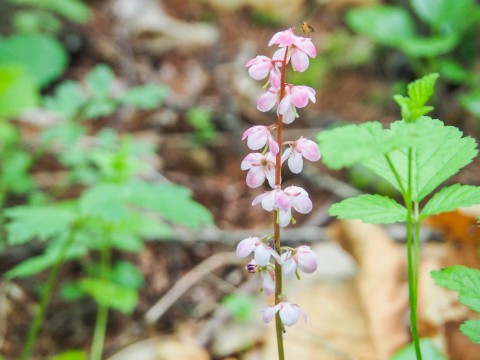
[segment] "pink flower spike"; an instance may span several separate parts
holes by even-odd
[[[275,156],[279,151],[279,146],[277,142],[276,142],[271,134],[269,127],[257,125],[250,128],[245,131],[242,137],[242,141],[247,138],[247,144],[250,149],[254,150],[258,150],[264,148],[268,142],[269,147],[269,151]]]
[[[244,159],[241,164],[241,170],[248,170],[246,182],[249,187],[254,188],[261,186],[264,182],[266,177],[272,189],[275,185],[275,168],[276,158],[270,153],[263,155],[260,153],[252,153],[247,155]]]

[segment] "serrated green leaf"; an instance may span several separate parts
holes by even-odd
[[[427,338],[421,338],[420,341],[420,346],[423,360],[448,360],[446,356],[439,350],[433,341]],[[415,345],[412,342],[405,347],[395,353],[389,360],[409,360],[416,359]]]
[[[348,25],[355,31],[367,36],[377,42],[384,45],[391,46],[402,43],[406,39],[411,38],[414,34],[414,24],[412,19],[408,12],[404,9],[399,7],[379,5],[364,7],[358,7],[348,11],[345,18]]]
[[[118,108],[118,104],[114,100],[106,98],[99,99],[93,98],[95,99],[89,99],[86,103],[84,108],[82,114],[83,119],[94,119],[110,115],[114,113]]]
[[[461,207],[466,207],[478,204],[480,204],[480,187],[467,185],[455,184],[451,186],[445,187],[435,194],[428,202],[423,209],[421,213],[420,219],[423,219],[429,216],[455,210]]]
[[[457,173],[460,169],[469,164],[478,153],[475,140],[469,137],[462,137],[463,133],[455,127],[445,125],[439,120],[434,120],[428,117],[423,117],[415,121],[413,129],[418,129],[418,137],[412,143],[412,157],[412,170],[413,190],[412,199],[418,203],[422,200],[444,181]],[[388,181],[400,191],[400,186],[386,159],[380,155],[364,161],[364,165]],[[393,150],[388,154],[398,173],[404,188],[407,188],[408,168],[408,148]],[[394,132],[401,131],[402,123],[399,122]],[[421,141],[425,135],[426,142]]]
[[[74,211],[68,208],[64,208],[61,206],[40,206],[36,207],[30,206],[20,206],[5,210],[6,217],[10,220],[6,227],[8,235],[8,243],[12,245],[22,244],[36,238],[43,240],[62,235],[68,232],[74,221],[78,218],[78,214]]]
[[[114,223],[123,220],[129,216],[129,210],[127,206],[127,201],[129,194],[128,188],[122,185],[110,184],[100,184],[90,188],[83,193],[80,198],[80,209],[83,215],[98,217],[105,221]]]
[[[54,264],[56,259],[50,256],[42,255],[38,256],[32,257],[22,262],[11,269],[5,273],[7,279],[27,277],[35,275],[49,268]]]
[[[23,65],[30,76],[37,80],[40,85],[44,86],[56,79],[63,73],[67,65],[67,54],[64,48],[57,40],[51,37],[37,34],[26,34],[22,35],[16,35],[9,38],[0,38],[0,65]]]
[[[445,287],[450,290],[459,292],[459,301],[463,304],[480,313],[480,270],[470,268],[461,265],[457,265],[430,272],[431,276],[437,285]]]
[[[139,86],[128,90],[127,92],[120,96],[119,101],[124,104],[138,107],[142,109],[153,109],[159,106],[165,97],[168,95],[169,91],[167,87],[153,84],[148,84],[150,85]]]
[[[413,102],[415,106],[420,107],[426,104],[431,97],[434,93],[434,89],[436,81],[440,75],[437,73],[433,73],[423,77],[412,82],[408,85],[407,92],[409,97]]]
[[[344,200],[339,203],[332,205],[329,210],[330,215],[336,216],[340,219],[358,219],[367,223],[393,223],[406,221],[407,216],[407,212],[405,208],[394,200],[388,197],[379,195],[362,195]]]
[[[111,68],[104,64],[99,64],[88,74],[85,80],[92,95],[97,98],[103,98],[108,97],[110,88],[115,77],[115,76]]]
[[[463,334],[469,338],[472,342],[480,344],[480,320],[476,319],[478,320],[468,320],[464,322],[464,323],[460,325],[460,329]]]
[[[32,163],[32,159],[31,155],[20,150],[10,152],[3,161],[2,171],[0,174],[0,179],[4,191],[10,191],[16,194],[24,194],[30,191],[34,188],[34,182],[28,171]]]
[[[89,278],[87,278],[80,281],[80,284],[84,291],[88,294],[98,303],[103,306],[106,306],[126,314],[132,313],[138,301],[138,294],[136,290],[124,287],[106,280]]]
[[[391,138],[379,122],[368,122],[358,125],[354,124],[323,131],[317,135],[317,139],[322,155],[323,162],[329,167],[333,169],[337,169],[350,166],[357,162],[361,162],[367,159],[390,151],[395,145],[388,142]]]

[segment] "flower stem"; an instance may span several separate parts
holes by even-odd
[[[283,301],[282,278],[282,266],[276,260],[275,265],[275,305]],[[279,315],[278,311],[275,317],[278,356],[279,360],[284,360],[283,332],[284,326]],[[281,256],[281,246],[280,227],[278,222],[279,212],[278,210],[273,212],[273,221],[275,244],[275,248],[278,254]],[[288,48],[281,65],[281,84],[279,98],[279,103],[285,95],[286,64],[287,62]],[[281,157],[282,147],[276,155],[275,178],[275,185],[280,188],[281,184]],[[282,135],[283,115],[279,114],[278,116],[277,131],[277,142],[281,147],[282,141]]]
[[[31,354],[34,348],[40,329],[45,317],[46,310],[50,300],[54,285],[58,277],[59,271],[65,259],[68,249],[75,239],[76,229],[73,228],[61,248],[55,263],[50,271],[41,298],[40,303],[36,311],[35,315],[28,332],[26,342],[21,355],[21,360],[26,360],[31,358]]]

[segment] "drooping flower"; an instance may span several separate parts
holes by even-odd
[[[254,188],[261,186],[264,182],[266,177],[272,189],[275,185],[275,166],[276,160],[275,156],[270,153],[263,155],[260,153],[249,153],[244,159],[241,164],[241,170],[248,170],[246,178],[246,182],[249,187]]]
[[[294,173],[300,173],[303,168],[303,158],[312,161],[318,161],[321,155],[317,144],[314,142],[305,138],[302,136],[297,141],[289,143],[290,147],[283,152],[282,159],[282,163],[288,159],[288,166],[290,170]]]
[[[269,150],[275,156],[279,151],[279,146],[273,137],[268,126],[257,125],[252,127],[251,127],[245,131],[242,137],[242,140],[247,139],[247,144],[250,149],[254,150],[258,150],[264,148],[268,142]]]
[[[285,57],[285,53],[290,46],[289,52],[287,55],[287,64],[291,60],[293,69],[300,72],[305,71],[309,65],[309,58],[316,58],[316,49],[311,40],[311,38],[300,37],[295,35],[292,29],[287,29],[287,30],[276,33],[269,42],[269,46],[276,44],[280,47],[274,54],[272,58],[274,60],[283,60]]]
[[[318,258],[316,254],[306,245],[302,245],[295,249],[286,251],[282,255],[282,270],[283,274],[286,278],[290,278],[294,275],[298,268],[303,272],[308,274],[313,273],[317,269],[318,265]]]
[[[308,86],[294,86],[288,83],[285,88],[285,92],[284,96],[280,102],[278,106],[278,113],[283,115],[282,122],[286,124],[292,123],[296,117],[298,117],[297,113],[296,108],[304,108],[308,104],[308,100],[314,103],[316,102],[315,97],[316,93],[314,89]]]
[[[262,310],[263,314],[263,321],[266,323],[270,322],[275,316],[278,311],[282,322],[286,326],[292,326],[297,322],[300,315],[301,315],[306,323],[307,318],[306,313],[297,304],[293,304],[288,302],[280,302],[278,305],[272,306],[266,308]]]
[[[266,266],[269,262],[271,257],[273,257],[279,261],[280,261],[280,256],[272,249],[268,243],[262,242],[260,238],[256,237],[249,237],[244,239],[237,245],[236,254],[238,257],[243,258],[249,256],[253,251],[255,263],[261,266]]]
[[[274,293],[275,291],[275,271],[269,266],[264,266],[266,267],[262,267],[260,273],[262,277],[262,288],[265,295],[270,295]]]
[[[279,225],[283,227],[287,226],[290,222],[292,217],[291,210],[292,208],[300,213],[305,214],[311,211],[312,207],[312,203],[306,191],[300,187],[294,186],[290,186],[283,190],[278,188],[259,195],[253,200],[252,205],[254,206],[261,203],[263,208],[267,211],[279,210]]]
[[[259,55],[254,58],[250,60],[246,63],[246,67],[249,67],[248,73],[252,78],[256,80],[260,80],[265,79],[270,74],[270,83],[275,87],[280,87],[280,77],[281,79],[280,71],[277,66],[274,60],[262,55]]]

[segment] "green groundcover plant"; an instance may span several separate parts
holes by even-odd
[[[399,203],[393,198],[376,194],[362,195],[344,200],[332,206],[328,213],[342,219],[359,219],[368,223],[385,223],[406,222],[409,298],[411,329],[417,360],[422,359],[417,323],[417,300],[419,253],[419,234],[421,221],[429,216],[480,203],[480,186],[454,184],[437,189],[443,183],[472,161],[478,152],[475,140],[470,137],[465,137],[458,128],[446,125],[441,121],[425,115],[434,109],[426,104],[434,92],[434,84],[439,74],[430,74],[408,85],[408,96],[397,95],[394,97],[401,110],[402,119],[394,122],[386,129],[380,122],[370,122],[345,126],[321,132],[317,139],[322,152],[324,164],[333,169],[350,166],[360,163],[390,183],[400,194],[403,202]]]

